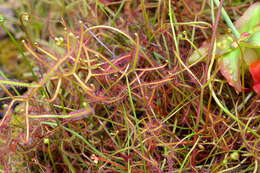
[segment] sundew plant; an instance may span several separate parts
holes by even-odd
[[[25,172],[120,173],[179,173],[198,172],[213,173],[236,172],[241,173],[250,172],[257,173],[259,169],[259,157],[260,69],[260,3],[252,0],[221,1],[215,0],[82,0],[75,1],[69,0],[24,0],[18,1],[0,0],[0,26],[4,36],[0,39],[1,48],[0,53],[0,104],[1,108],[0,131],[0,168],[2,172]],[[12,17],[1,11],[2,6],[12,12]]]

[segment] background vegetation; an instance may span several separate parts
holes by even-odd
[[[243,86],[250,89],[237,93],[219,73],[218,67],[211,71],[208,62],[202,62],[187,66],[187,59],[204,41],[214,39],[213,34],[231,33],[224,21],[217,17],[218,9],[211,0],[86,0],[22,0],[18,1],[2,0],[0,6],[2,35],[0,44],[1,84],[1,100],[3,117],[0,123],[0,168],[6,172],[113,172],[206,172],[257,172],[259,165],[259,131],[260,95],[251,92],[252,80],[248,71],[244,73],[242,79]],[[223,5],[229,16],[233,21],[240,17],[247,8],[256,1],[250,0],[226,0]],[[219,22],[214,31],[213,27],[218,18]],[[219,107],[218,101],[224,106]],[[225,113],[228,109],[230,114]]]

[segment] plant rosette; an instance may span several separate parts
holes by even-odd
[[[216,48],[215,53],[220,71],[230,85],[235,88],[236,91],[240,92],[242,91],[241,80],[241,69],[248,70],[248,67],[254,82],[253,88],[255,92],[260,93],[260,2],[257,2],[249,7],[244,13],[234,24],[240,34],[240,38],[238,40],[234,38],[228,34],[218,36],[216,40]],[[204,42],[202,46],[193,52],[193,53],[189,58],[187,63],[192,64],[206,59],[210,44],[209,42]]]

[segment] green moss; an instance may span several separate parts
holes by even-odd
[[[24,76],[25,73],[29,72],[29,68],[23,60],[21,56],[19,56],[19,53],[15,45],[8,39],[5,39],[0,41],[0,67],[1,69],[5,74],[8,78],[12,78],[20,80],[27,79]]]

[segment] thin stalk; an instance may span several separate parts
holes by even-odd
[[[240,34],[233,23],[232,22],[224,8],[221,9],[222,15],[228,26],[232,31],[233,35],[238,39],[240,38]],[[219,7],[220,3],[219,0],[214,0],[215,4]]]
[[[174,24],[173,20],[174,17],[175,19],[175,16],[173,11],[171,7],[171,0],[169,0],[168,4],[169,2],[169,14],[171,27],[173,35],[174,42],[176,51],[178,56],[179,56],[180,52],[179,51],[178,42],[176,33],[174,25],[177,25],[176,24],[176,23]]]
[[[209,88],[213,98],[217,104],[221,109],[223,111],[231,118],[234,120],[240,125],[244,127],[245,127],[245,124],[233,114],[223,105],[216,95],[216,94],[214,90],[211,81],[209,84]],[[211,77],[211,73],[215,59],[216,44],[214,44],[213,51],[212,59],[211,59],[208,72],[207,76],[207,80],[210,81]],[[255,136],[259,138],[260,138],[260,135],[254,130],[250,128],[246,129],[253,134]]]

